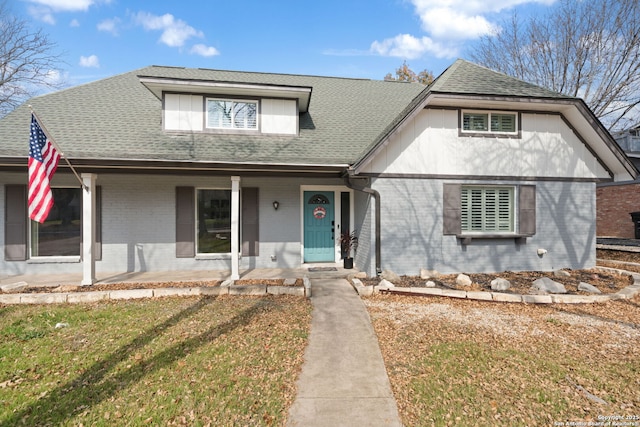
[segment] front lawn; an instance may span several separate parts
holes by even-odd
[[[0,306],[0,425],[81,425],[88,426],[133,425],[199,425],[203,426],[246,425],[283,425],[289,408],[295,398],[295,382],[301,367],[310,324],[311,304],[304,297],[270,297],[172,298],[113,302],[88,305]]]
[[[630,426],[640,426],[640,297],[597,304],[559,305],[535,305],[472,301],[432,297],[409,297],[382,295],[365,300],[375,328],[403,423],[408,426],[497,426],[605,425],[605,416],[613,416]]]

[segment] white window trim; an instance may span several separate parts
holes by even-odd
[[[460,130],[462,134],[466,134],[473,135],[471,134],[494,135],[503,135],[514,136],[518,135],[520,131],[519,114],[513,111],[505,111],[483,110],[460,110]],[[491,129],[491,117],[493,114],[498,115],[513,115],[515,119],[515,132],[493,131]],[[464,114],[486,114],[488,117],[488,130],[485,131],[481,130],[464,130]]]
[[[260,102],[256,99],[239,99],[235,98],[213,97],[205,97],[205,104],[204,112],[205,116],[205,129],[211,130],[224,131],[254,132],[259,131],[260,125],[259,121],[260,115]],[[242,128],[233,126],[235,122],[233,118],[231,119],[232,127],[216,127],[210,125],[209,120],[208,105],[209,101],[222,101],[235,103],[254,103],[256,106],[256,128]]]
[[[227,187],[195,187],[194,189],[195,193],[194,198],[195,203],[194,216],[194,225],[195,227],[193,231],[195,238],[195,259],[200,260],[209,260],[222,259],[226,260],[230,259],[231,255],[231,251],[227,252],[216,252],[212,253],[204,252],[198,252],[199,248],[198,241],[198,202],[199,204],[198,195],[199,190],[217,190],[228,191],[231,193],[232,189]],[[229,200],[231,201],[231,197]],[[231,205],[230,208],[231,211]]]
[[[473,184],[465,185],[467,184],[461,186],[461,192],[466,188],[493,189],[506,188],[511,190],[512,197],[511,210],[511,231],[494,230],[484,231],[461,230],[461,234],[467,236],[511,236],[518,235],[518,219],[517,215],[518,211],[518,185],[485,185]],[[461,212],[461,216],[460,220],[462,221],[462,209]]]

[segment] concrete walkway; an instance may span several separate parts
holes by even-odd
[[[376,337],[366,308],[351,286],[345,279],[312,279],[312,300],[313,307],[310,337],[301,374],[298,383],[298,394],[290,410],[288,421],[289,427],[331,426],[402,426]]]

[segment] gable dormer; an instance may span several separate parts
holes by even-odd
[[[201,80],[195,80],[140,76],[140,81],[163,103],[163,130],[170,132],[235,133],[242,133],[258,135],[297,135],[299,131],[299,116],[308,110],[312,88],[301,86],[289,86]]]

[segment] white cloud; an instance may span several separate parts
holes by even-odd
[[[83,67],[94,68],[99,68],[100,66],[98,57],[95,55],[91,55],[87,57],[83,56],[80,57],[79,65]]]
[[[46,84],[53,86],[57,86],[63,83],[65,79],[62,73],[58,70],[50,70],[46,73],[45,80]]]
[[[440,58],[449,57],[454,57],[458,51],[454,48],[448,47],[436,42],[430,38],[425,36],[420,39],[408,34],[400,34],[393,38],[383,40],[383,42],[375,41],[371,44],[370,51],[375,54],[383,56],[390,56],[411,59],[418,58],[427,53],[428,53]]]
[[[497,30],[497,26],[489,22],[484,15],[500,12],[527,3],[538,3],[546,5],[551,4],[556,0],[427,0],[410,0],[415,7],[415,12],[420,18],[423,30],[434,38],[441,40],[457,40],[474,39],[486,35],[491,34]]]
[[[219,54],[219,52],[216,48],[202,44],[196,44],[191,48],[190,53],[206,57],[209,57],[214,56]]]
[[[54,26],[56,22],[54,17],[50,10],[46,8],[34,6],[28,6],[27,10],[30,16],[39,21],[41,21]]]
[[[429,33],[434,38],[443,40],[452,39],[474,39],[495,32],[498,28],[486,20],[483,16],[479,15],[470,16],[465,13],[448,8],[434,8],[426,11],[420,16],[423,23],[423,29]]]
[[[486,35],[494,34],[500,30],[499,26],[489,21],[488,15],[512,8],[527,3],[536,3],[546,5],[552,4],[556,0],[410,0],[414,6],[416,15],[420,18],[422,30],[426,33],[422,36],[416,36],[409,34],[402,34],[380,41],[374,41],[370,47],[370,52],[374,54],[412,59],[418,58],[426,54],[434,55],[439,58],[452,58],[458,56],[462,46],[465,41],[479,38]]]
[[[53,15],[58,12],[80,12],[87,11],[90,6],[100,3],[109,3],[113,0],[24,0],[32,4],[27,9],[29,14],[37,20],[45,22],[49,24],[54,25],[56,21]]]
[[[158,30],[162,31],[160,41],[170,47],[182,47],[188,39],[192,37],[203,37],[203,33],[190,26],[184,21],[177,19],[172,14],[165,14],[161,16],[155,15],[145,12],[139,12],[134,17],[134,21],[147,30]]]
[[[37,5],[44,6],[54,11],[59,12],[72,12],[87,11],[91,5],[92,6],[98,3],[111,3],[112,0],[26,0]]]
[[[118,28],[121,21],[120,18],[115,17],[111,19],[106,19],[102,21],[97,24],[97,30],[110,33],[113,35],[118,35]]]
[[[72,19],[69,25],[71,27],[80,27],[80,22],[76,19]]]
[[[54,11],[86,11],[96,1],[92,0],[27,0],[33,3],[46,7]]]

